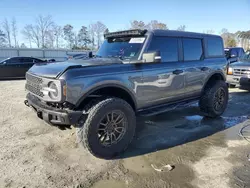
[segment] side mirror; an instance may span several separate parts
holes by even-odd
[[[93,52],[91,52],[93,51],[89,52],[88,56],[90,57],[88,58],[93,58]]]
[[[230,57],[232,58],[236,57],[236,54],[231,54]]]
[[[143,57],[142,55],[143,62],[147,63],[151,63],[153,62],[157,63],[161,62],[161,59],[160,52],[158,51],[154,52],[143,53]]]

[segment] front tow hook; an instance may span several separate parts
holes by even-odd
[[[27,107],[31,107],[30,106],[27,99],[26,101],[25,99],[24,103]]]

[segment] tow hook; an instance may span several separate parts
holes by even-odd
[[[27,99],[26,101],[25,99],[24,103],[27,107],[31,107],[30,106]]]

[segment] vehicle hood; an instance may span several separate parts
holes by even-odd
[[[236,62],[232,64],[230,64],[230,67],[236,68],[239,67],[249,67],[250,69],[250,60],[243,60]]]
[[[92,59],[76,60],[71,60],[63,62],[49,63],[36,64],[30,68],[28,72],[35,75],[50,78],[55,78],[59,76],[63,73],[69,69],[80,68],[95,66],[101,66],[115,64],[122,64],[122,61],[117,58],[90,58]]]

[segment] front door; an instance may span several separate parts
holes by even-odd
[[[185,93],[185,71],[180,68],[183,63],[178,60],[180,60],[179,51],[179,39],[172,37],[160,37],[156,36],[158,37],[153,37],[151,42],[147,50],[147,52],[159,51],[161,56],[161,63],[147,63],[140,65],[142,66],[143,74],[141,86],[141,90],[143,90],[144,96],[143,94],[144,107],[161,104],[163,103],[172,102],[182,98]]]
[[[20,62],[18,57],[13,57],[15,58],[11,58],[7,60],[2,64],[0,66],[0,78],[17,78],[21,77],[20,68]]]

